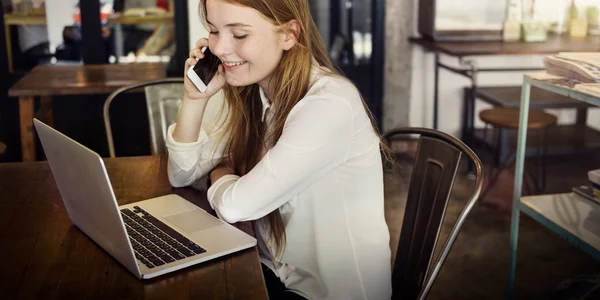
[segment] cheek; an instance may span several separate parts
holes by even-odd
[[[236,53],[238,57],[252,64],[256,64],[261,62],[264,58],[266,53],[264,47],[258,43],[244,43],[236,48]]]
[[[216,46],[217,40],[219,38],[215,37],[211,36],[213,35],[209,35],[208,40],[208,47],[211,49],[215,49],[215,44]]]
[[[237,45],[236,50],[236,54],[241,58],[255,65],[259,63],[269,65],[275,63],[272,61],[276,60],[276,64],[281,56],[280,49],[276,45],[275,41],[262,37],[255,37],[251,39]]]

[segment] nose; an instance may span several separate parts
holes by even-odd
[[[222,58],[226,56],[231,53],[231,48],[226,39],[222,38],[218,36],[211,36],[209,39],[209,47],[212,53],[214,54],[218,57]]]

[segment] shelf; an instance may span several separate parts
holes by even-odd
[[[566,193],[560,194],[529,196],[521,198],[520,210],[554,232],[561,236],[580,249],[600,261],[600,205],[592,201],[573,193]]]
[[[526,197],[521,197],[525,159],[528,144],[525,139],[532,134],[527,130],[526,121],[528,110],[522,110],[519,129],[520,133],[516,156],[513,197],[513,209],[511,215],[509,271],[507,298],[514,299],[515,285],[515,280],[520,211],[528,215],[538,222],[553,231],[596,259],[600,261],[600,205],[596,203],[572,193],[566,194],[545,195]],[[526,91],[536,87],[576,100],[593,105],[600,106],[600,97],[591,95],[589,91],[585,92],[579,90],[578,82],[561,77],[541,73],[524,75],[523,87]],[[597,134],[582,125],[574,125],[571,130],[566,126],[555,126],[553,130],[564,130],[559,138],[555,132],[550,133],[548,137],[548,145],[553,144],[561,139],[567,139],[574,142],[580,141],[578,147],[587,147],[589,139]],[[527,93],[521,100],[520,107],[526,106],[530,101],[531,93]],[[592,146],[597,142],[593,141]]]
[[[576,85],[583,85],[581,83],[567,79],[567,78],[542,73],[540,74],[536,74],[526,75],[532,87],[537,87],[561,95],[596,106],[600,106],[600,96],[595,96],[587,92],[584,92],[576,89]]]
[[[495,106],[506,107],[520,107],[521,90],[521,86],[503,86],[501,87],[478,87],[476,91],[476,98]],[[589,108],[591,105],[572,99],[568,97],[534,87],[531,88],[530,104],[530,108],[535,109],[549,109],[572,108]],[[470,93],[471,88],[467,87],[465,92]]]
[[[4,17],[5,25],[45,25],[46,23],[46,16],[44,15],[35,15],[15,14],[4,14]]]
[[[140,16],[138,15],[123,15],[118,13],[108,17],[108,23],[113,24],[130,25],[151,23],[155,24],[168,23],[173,23],[174,18],[173,14]],[[6,25],[46,25],[46,15],[36,15],[4,14],[4,17]]]
[[[117,13],[118,14],[111,15],[108,19],[108,23],[110,24],[133,25],[151,23],[155,24],[168,23],[174,23],[174,18],[173,14],[155,15],[148,15],[144,16],[134,15],[124,15]]]

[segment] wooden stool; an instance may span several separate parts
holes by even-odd
[[[546,152],[546,137],[548,128],[557,124],[557,117],[551,114],[542,111],[534,110],[529,110],[528,124],[527,125],[528,129],[540,130],[538,148],[536,152],[538,158],[537,170],[538,176],[534,176],[532,171],[530,175],[535,187],[535,193],[541,193],[545,188],[545,184],[546,180],[545,176],[546,170],[545,160]],[[519,127],[520,108],[493,108],[482,111],[479,116],[482,121],[486,123],[486,127],[484,140],[487,140],[487,135],[489,124],[500,131],[520,128]],[[492,176],[486,189],[482,194],[482,199],[489,190],[495,183],[503,170],[513,163],[516,153],[509,155],[504,159],[501,156],[502,139],[500,134],[495,129],[497,142],[495,149],[495,164],[497,168],[496,174]]]

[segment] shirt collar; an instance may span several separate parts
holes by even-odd
[[[259,86],[260,98],[261,98],[262,106],[262,114],[261,119],[263,123],[265,120],[266,112],[271,106],[271,102],[267,97],[263,89]],[[310,77],[311,85],[313,84],[319,74],[319,73],[323,72],[322,68],[314,58],[313,59],[313,65],[311,69],[311,73]]]
[[[261,119],[263,123],[264,122],[266,114],[267,108],[268,110],[271,106],[271,104],[269,100],[266,96],[265,93],[261,87],[259,87],[260,96],[262,104],[262,115]]]

